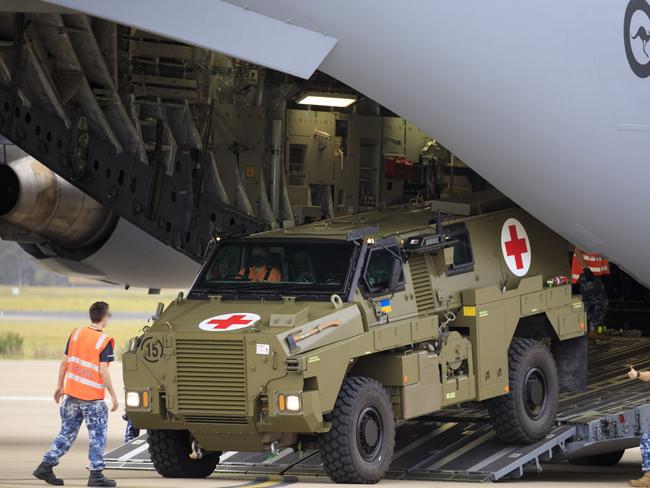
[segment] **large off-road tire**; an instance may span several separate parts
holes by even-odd
[[[578,458],[569,459],[570,464],[585,466],[616,466],[622,458],[626,450],[620,450],[601,454],[586,456]]]
[[[164,477],[173,478],[204,478],[208,476],[215,470],[220,458],[220,452],[204,452],[203,457],[197,460],[192,460],[189,456],[191,452],[191,445],[192,439],[188,431],[172,430],[148,430],[148,440],[150,457],[157,472]]]
[[[550,351],[543,343],[530,339],[514,338],[509,348],[509,394],[488,400],[487,404],[490,417],[498,438],[506,442],[529,444],[542,439],[552,428],[557,410],[559,394],[559,381],[556,364]]]
[[[391,463],[395,441],[395,421],[390,398],[385,388],[376,380],[365,377],[349,377],[344,380],[332,413],[329,417],[332,427],[330,431],[319,436],[320,453],[325,470],[332,480],[338,483],[376,483],[381,479]]]

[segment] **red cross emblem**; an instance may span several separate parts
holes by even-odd
[[[501,233],[501,244],[503,256],[511,272],[516,276],[524,276],[529,271],[531,260],[531,249],[529,240],[525,229],[521,223],[517,219],[508,218],[503,225]]]
[[[522,256],[524,253],[528,252],[528,247],[526,243],[526,239],[518,237],[517,232],[517,227],[512,223],[509,227],[510,241],[505,242],[506,254],[509,256],[514,256],[515,260],[515,264],[517,269],[523,269],[524,267]]]
[[[230,313],[212,317],[202,321],[199,325],[200,328],[207,331],[231,331],[251,326],[260,319],[260,315],[249,313]]]
[[[252,320],[247,318],[245,314],[238,314],[232,315],[226,319],[218,319],[216,318],[206,322],[211,325],[214,325],[213,330],[222,329],[226,329],[233,325],[248,325]]]

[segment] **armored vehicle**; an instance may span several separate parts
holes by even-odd
[[[468,402],[486,402],[497,435],[507,442],[528,443],[544,438],[554,423],[560,387],[579,388],[584,377],[586,348],[584,307],[564,278],[568,273],[568,243],[520,208],[510,207],[505,199],[472,197],[474,202],[431,202],[391,208],[233,239],[223,239],[212,249],[186,298],[181,293],[139,336],[131,340],[123,361],[128,416],[136,426],[148,429],[150,454],[157,472],[168,477],[207,477],[215,468],[223,451],[277,451],[278,447],[293,446],[297,449],[319,446],[326,473],[336,482],[370,483],[379,481],[391,463],[396,424]]]

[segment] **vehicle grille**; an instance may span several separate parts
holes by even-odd
[[[430,278],[430,273],[427,264],[425,255],[414,255],[408,261],[410,269],[418,312],[422,313],[435,308],[434,296]]]
[[[186,415],[185,420],[190,423],[206,423],[229,424],[231,425],[236,424],[241,425],[248,424],[248,421],[246,417],[219,416],[192,415]]]
[[[180,413],[189,414],[194,417],[217,418],[223,423],[227,423],[223,418],[232,417],[233,421],[246,415],[245,351],[243,341],[178,339],[176,343],[177,357],[177,369],[178,401]]]

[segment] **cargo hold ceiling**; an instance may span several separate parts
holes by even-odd
[[[205,48],[306,79],[310,77],[337,43],[337,39],[322,33],[315,32],[292,24],[289,18],[283,22],[219,0],[195,0],[179,15],[177,3],[154,0],[139,0],[135,2],[127,0],[53,0],[49,3],[164,36],[168,38]]]

